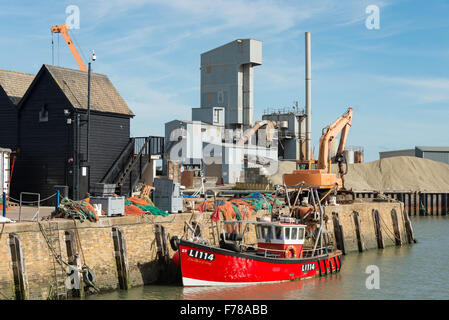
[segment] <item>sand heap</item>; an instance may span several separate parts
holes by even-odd
[[[359,164],[352,164],[348,166],[348,172],[345,178],[345,183],[346,187],[358,191],[370,190],[387,191],[393,190],[396,191],[417,191],[440,192],[449,192],[449,165],[444,163],[415,157],[402,156],[400,157],[395,157]]]
[[[431,160],[414,157],[400,156],[365,163],[348,165],[348,172],[345,176],[345,186],[356,191],[416,191],[439,192],[449,192],[449,165]],[[278,184],[282,183],[282,175],[285,173],[291,173],[295,167],[295,163],[291,161],[286,162],[281,162],[277,173],[268,179],[274,184]],[[337,165],[332,165],[332,172],[338,172]]]

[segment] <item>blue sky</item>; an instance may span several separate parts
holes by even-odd
[[[70,31],[78,47],[86,57],[91,49],[95,50],[97,61],[93,64],[94,71],[108,75],[137,117],[132,120],[132,136],[163,135],[164,123],[176,119],[191,119],[191,107],[198,107],[200,103],[200,54],[237,38],[251,38],[263,41],[263,64],[255,68],[255,119],[260,119],[265,108],[290,107],[296,100],[304,107],[304,31],[312,32],[312,140],[316,155],[322,128],[331,123],[351,105],[354,109],[353,123],[347,144],[364,147],[367,161],[378,159],[378,152],[422,145],[448,145],[449,97],[449,1],[377,1],[349,0],[281,1],[259,0],[250,1],[224,0],[205,1],[195,0],[104,0],[58,1],[0,0],[0,68],[36,74],[43,63],[52,64],[50,25],[65,23],[67,5],[77,5],[80,10],[80,29]],[[55,63],[65,67],[78,68],[63,40],[55,35]],[[379,6],[380,28],[370,30],[364,25],[368,15],[365,10],[368,5]]]

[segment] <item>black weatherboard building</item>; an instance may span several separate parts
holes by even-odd
[[[89,148],[89,158],[87,163],[86,145],[87,133],[87,114],[88,72],[47,65],[43,65],[18,105],[18,154],[12,186],[12,195],[18,197],[21,191],[41,193],[41,199],[53,194],[55,185],[67,185],[69,189],[69,198],[80,199],[89,191],[89,186],[102,180],[130,143],[130,120],[134,115],[106,75],[91,73]]]
[[[18,121],[17,118],[17,105],[23,96],[33,80],[35,76],[31,74],[22,73],[13,71],[3,70],[0,69],[0,148],[8,148],[14,151],[17,149]]]

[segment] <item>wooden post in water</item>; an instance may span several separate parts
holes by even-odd
[[[419,193],[418,196],[418,205],[419,215],[422,216],[425,214],[425,210],[424,195],[423,193]]]
[[[380,221],[379,214],[378,210],[374,209],[373,208],[372,214],[374,222],[374,225],[375,231],[378,247],[380,249],[384,249],[384,242],[383,240]]]
[[[418,215],[419,215],[419,195],[416,191],[414,194],[414,210],[415,216]]]
[[[408,193],[408,215],[411,216],[412,214],[412,193]]]
[[[395,209],[392,209],[391,211],[391,215],[394,233],[395,241],[395,245],[397,246],[401,246],[402,244],[401,236],[400,233],[398,220],[397,213]],[[407,216],[407,214],[404,210],[404,215]]]
[[[438,192],[436,195],[436,215],[439,216],[440,214],[440,195]]]
[[[425,193],[424,196],[424,203],[425,215],[428,215],[429,210],[428,205],[428,193]]]
[[[353,210],[353,215],[355,227],[356,235],[357,239],[358,249],[359,252],[363,252],[363,244],[361,236],[360,223],[359,215],[358,212],[354,211]]]
[[[433,216],[435,213],[435,195],[436,194],[432,193],[430,195],[431,214]]]
[[[444,199],[443,204],[443,216],[447,215],[447,193],[443,193],[443,201]]]

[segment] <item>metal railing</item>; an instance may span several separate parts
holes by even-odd
[[[138,137],[130,138],[129,142],[122,152],[118,158],[113,164],[106,174],[100,182],[101,183],[110,183],[117,184],[121,179],[125,170],[129,167],[132,161],[134,161],[133,156],[137,154],[150,157],[152,155],[163,155],[164,149],[164,137],[151,136],[147,137]]]
[[[144,155],[163,155],[164,151],[164,137],[152,136],[148,136],[150,137],[134,137],[135,142],[134,153],[139,153],[143,146],[148,142],[148,146],[145,151]]]
[[[20,195],[19,206],[20,204],[19,211],[19,222],[21,221],[22,211],[22,204],[24,203],[23,199],[23,195],[33,195],[37,196],[37,210],[35,214],[33,215],[32,220],[33,222],[37,217],[37,220],[39,220],[40,206],[40,202],[41,202],[40,198],[40,194],[38,193],[25,192],[21,192]],[[52,196],[54,196],[53,194]]]

